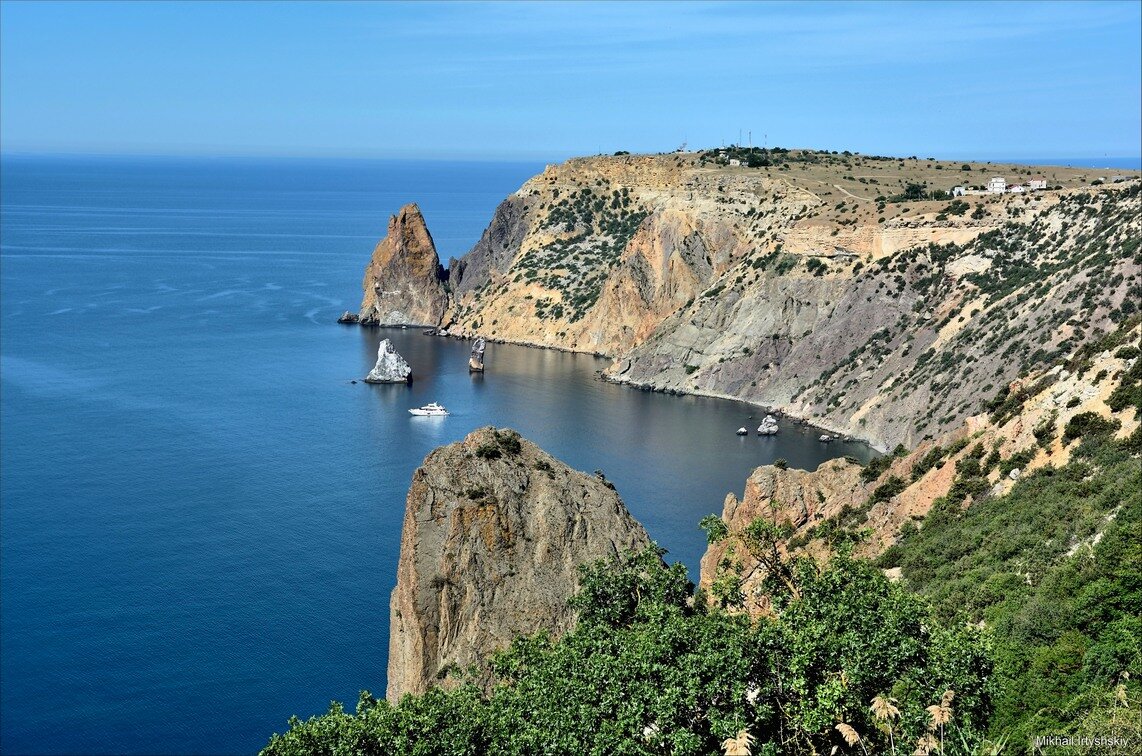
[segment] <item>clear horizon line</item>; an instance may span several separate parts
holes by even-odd
[[[378,154],[271,153],[213,152],[148,152],[87,151],[62,150],[58,151],[36,150],[0,150],[0,158],[96,158],[119,159],[188,159],[211,160],[286,160],[313,161],[399,161],[412,162],[416,161],[447,162],[543,162],[545,158],[540,156],[510,155],[498,156],[492,153],[484,156],[476,155],[411,155],[406,153]],[[548,158],[546,162],[568,158]]]
[[[355,154],[299,153],[185,152],[143,152],[52,150],[0,150],[0,158],[38,158],[53,159],[82,158],[131,159],[266,160],[331,161],[370,161],[498,163],[562,162],[577,157],[609,157],[614,153],[576,153],[565,151],[543,157],[543,153],[525,154],[510,154],[462,155],[393,153],[389,154],[363,153]],[[1073,160],[1093,161],[1101,159],[1142,161],[1142,154],[1136,155],[1103,153],[1099,154],[1039,155],[970,156],[960,153],[942,157],[927,155],[919,159],[925,160],[930,157],[942,161],[963,161],[979,163],[1008,163],[1032,160],[1052,161]],[[671,154],[671,152],[631,151],[627,154],[649,156]],[[851,151],[853,155],[868,157],[882,153]],[[719,148],[714,146],[688,152],[692,153]],[[908,156],[887,154],[888,157],[907,159]],[[786,149],[821,149],[825,148],[792,147]]]

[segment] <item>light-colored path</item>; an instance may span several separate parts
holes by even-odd
[[[835,184],[832,184],[832,187],[837,189],[842,192],[849,197],[859,201],[866,202],[871,202],[872,200],[867,198],[861,197],[853,194],[839,185]]]

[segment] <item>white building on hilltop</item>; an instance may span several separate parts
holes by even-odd
[[[1028,188],[1032,190],[1045,190],[1047,187],[1047,183],[1045,178],[1041,176],[1036,176],[1029,180],[1027,183]]]
[[[987,190],[990,193],[1002,194],[1006,191],[1007,185],[1006,181],[1004,177],[993,177],[988,181]]]

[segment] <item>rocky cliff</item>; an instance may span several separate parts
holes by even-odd
[[[609,379],[645,388],[732,397],[767,405],[887,449],[954,429],[1000,386],[1090,341],[1135,307],[1127,292],[1139,283],[1140,196],[1137,178],[1102,186],[1092,171],[956,163],[774,149],[759,168],[722,165],[715,153],[580,158],[549,167],[500,204],[478,244],[450,267],[450,292],[441,322],[453,333],[613,356]],[[984,183],[992,173],[1015,175],[1041,171],[1055,189],[1043,192],[951,198],[936,193],[957,184]],[[432,288],[432,313],[439,305],[442,286]]]
[[[431,236],[417,204],[407,204],[389,219],[387,234],[376,246],[366,269],[362,285],[364,294],[359,314],[359,323],[366,325],[438,325],[449,302],[445,286],[447,275],[441,265]]]
[[[833,256],[823,258],[777,252],[740,265],[680,311],[663,321],[649,338],[626,353],[614,379],[639,385],[732,396],[776,407],[830,429],[866,439],[883,450],[947,432],[980,410],[984,401],[1023,372],[1045,366],[1102,335],[1135,306],[1130,291],[1140,285],[1138,185],[1129,190],[1085,191],[1044,199],[1038,206],[967,242],[908,247],[877,258]],[[1021,199],[1006,209],[1022,210]]]
[[[955,430],[924,442],[910,452],[901,450],[866,468],[842,459],[828,461],[812,472],[768,466],[758,467],[748,478],[742,499],[727,495],[721,517],[732,537],[711,545],[701,562],[701,585],[710,593],[716,580],[727,573],[735,576],[745,597],[744,608],[754,615],[769,611],[765,564],[751,553],[739,536],[758,517],[782,530],[781,554],[807,554],[823,560],[840,547],[850,548],[857,556],[876,557],[899,540],[904,529],[917,526],[935,505],[961,509],[988,498],[1004,495],[1027,472],[1050,465],[1060,467],[1068,461],[1078,444],[1066,434],[1074,419],[1095,416],[1107,421],[1117,439],[1137,434],[1142,406],[1142,366],[1137,345],[1142,334],[1135,315],[1125,327],[1076,353],[1070,360],[1014,381],[989,403],[988,412],[969,418]]]
[[[630,515],[613,487],[601,478],[575,471],[509,430],[485,428],[473,432],[462,441],[433,451],[414,473],[406,507],[396,585],[391,600],[388,699],[396,701],[405,693],[419,693],[434,685],[448,684],[449,673],[485,663],[495,650],[506,647],[517,636],[544,629],[558,634],[572,626],[574,616],[567,603],[578,587],[578,565],[601,559],[614,558],[629,549],[643,549],[650,541],[643,528]]]

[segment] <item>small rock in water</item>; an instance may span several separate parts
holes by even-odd
[[[346,310],[338,319],[337,323],[348,324],[355,324],[359,323],[359,316],[356,314]]]
[[[402,383],[411,382],[411,368],[405,360],[396,351],[390,339],[384,339],[379,343],[377,363],[374,368],[364,379],[367,383]]]

